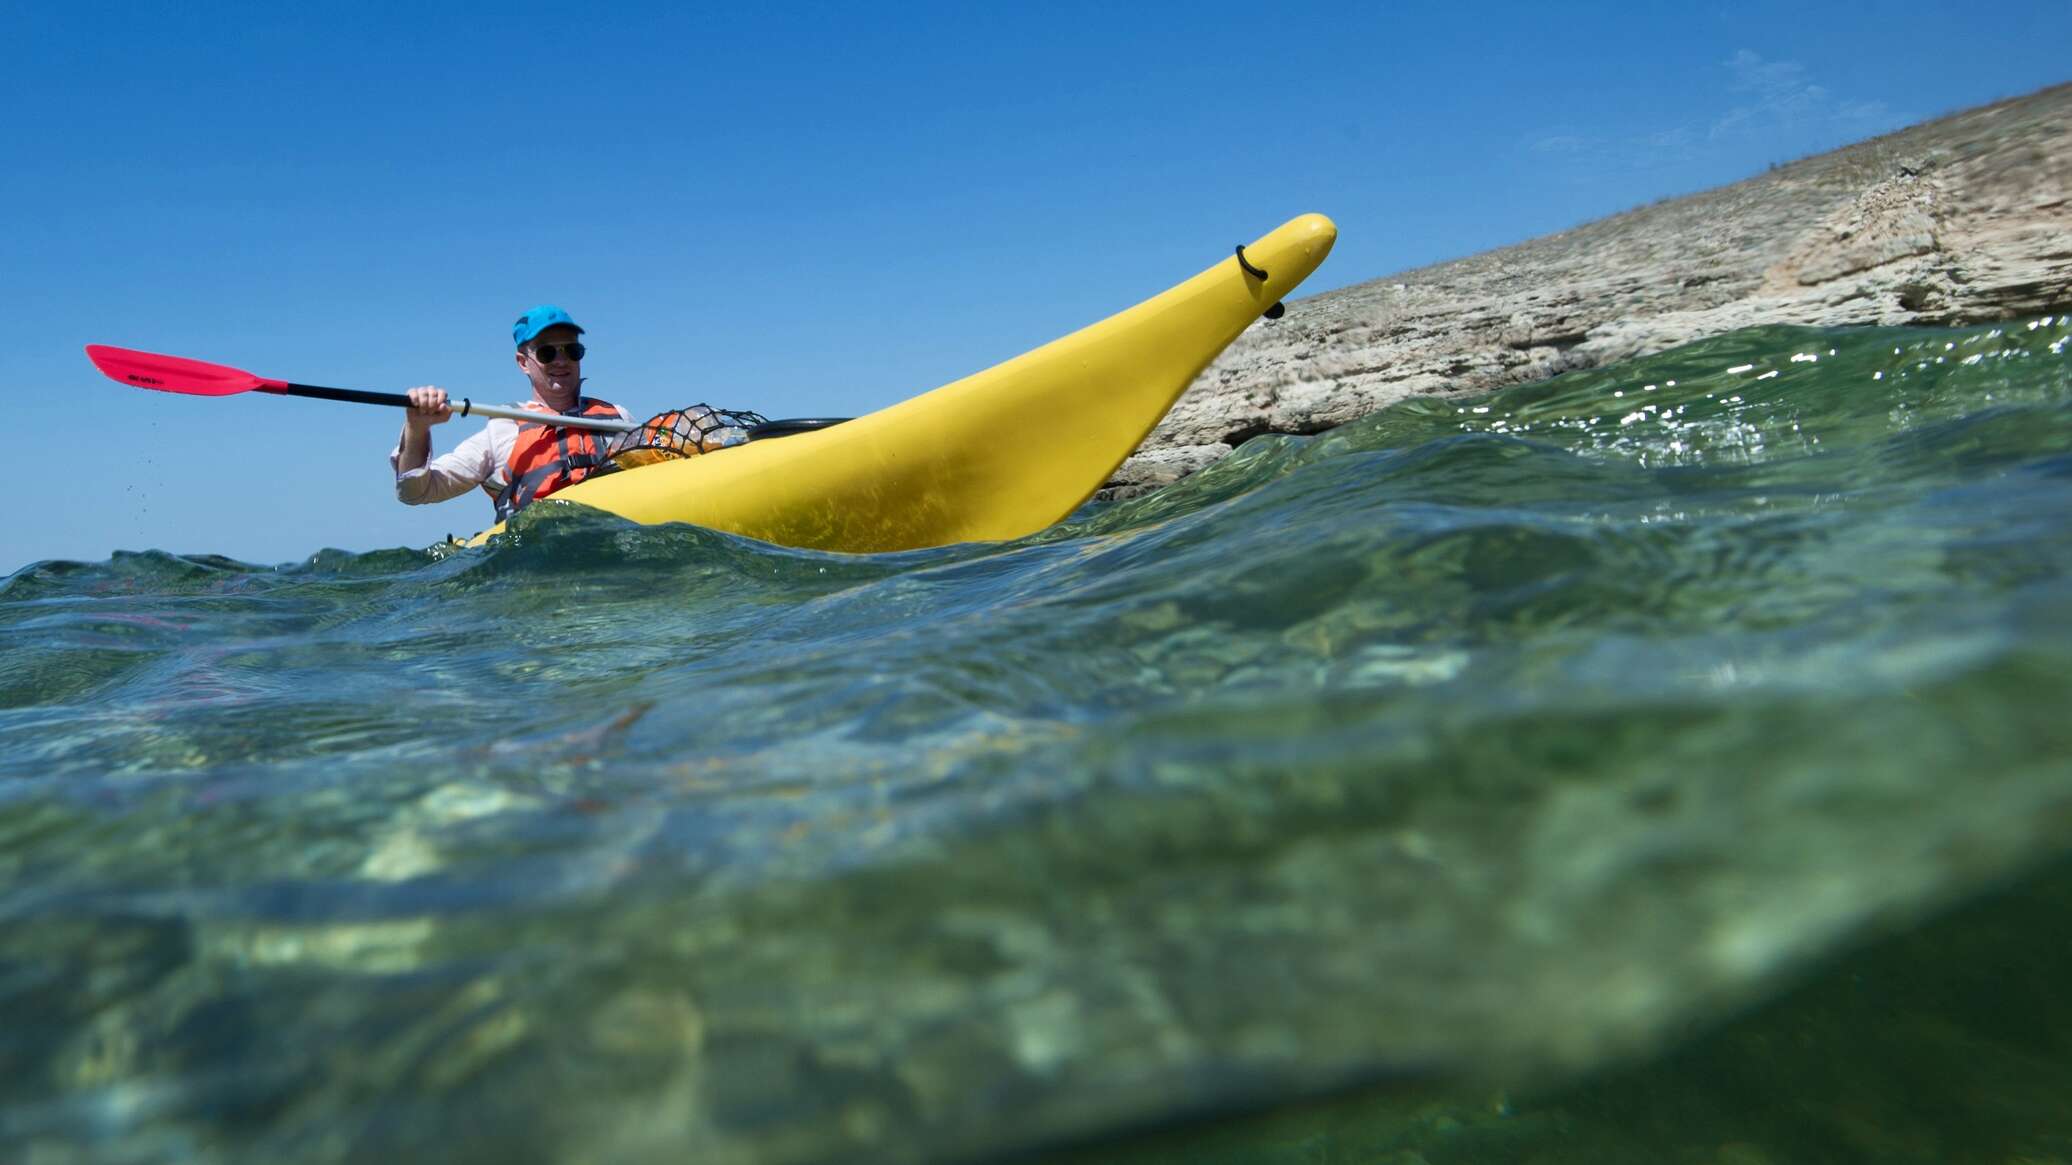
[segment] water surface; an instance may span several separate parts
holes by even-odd
[[[1667,1089],[1726,1024],[1832,990],[1851,962],[2023,894],[2047,902],[2072,839],[2072,372],[2061,318],[1951,331],[1762,329],[1478,399],[1418,399],[1315,438],[1268,437],[1156,496],[1098,506],[1023,542],[859,558],[786,550],[689,527],[639,527],[575,507],[540,504],[484,551],[321,552],[282,567],[155,551],[23,567],[0,590],[0,1156],[46,1161],[969,1160],[1037,1150],[1242,1159],[1453,1160],[2000,1160],[2072,1149],[2072,1117],[2039,1099],[1993,1118],[1952,1085],[1945,1119],[1894,1148],[1818,1101],[1780,1127],[1763,1101],[1668,1123],[1607,1097]],[[1354,1107],[1212,1129],[1167,1149],[1123,1135],[1329,1094]],[[2057,1004],[2053,978],[2010,964],[1970,978],[1971,992]],[[2072,1095],[2064,1046],[2024,1050],[2036,1096]],[[1937,1020],[1975,1060],[2017,1038],[1975,1018]],[[2063,966],[2063,928],[2034,935],[2036,958]],[[1814,1072],[1819,1047],[1751,1075]]]

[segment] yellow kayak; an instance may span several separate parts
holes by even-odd
[[[835,427],[762,441],[587,479],[547,498],[594,507],[643,523],[686,522],[788,546],[862,553],[1019,538],[1058,522],[1088,498],[1137,447],[1202,370],[1251,323],[1295,289],[1324,260],[1336,238],[1332,220],[1313,213],[1293,220],[1242,248],[1242,252],[1149,300],[997,366]],[[471,540],[478,545],[503,530],[501,523]]]

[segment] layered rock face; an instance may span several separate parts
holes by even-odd
[[[1253,435],[1317,433],[1416,394],[1466,395],[1638,356],[1745,327],[1775,324],[1820,326],[1972,323],[2072,308],[2072,85],[2062,85],[1802,160],[1728,187],[1667,201],[1497,251],[1395,275],[1293,303],[1282,321],[1256,324],[1209,367],[1102,494],[1122,498],[1157,488],[1214,462]]]

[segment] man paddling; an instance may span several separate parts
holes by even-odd
[[[409,505],[447,501],[479,486],[492,496],[499,521],[508,519],[526,504],[580,481],[609,464],[607,435],[580,429],[496,419],[444,455],[430,459],[430,428],[452,418],[447,393],[434,385],[409,389],[410,406],[398,445],[391,454],[397,499]],[[533,411],[633,420],[623,408],[581,394],[580,364],[587,350],[576,337],[585,331],[559,306],[540,304],[515,322],[516,363],[532,385],[532,399],[519,406]]]

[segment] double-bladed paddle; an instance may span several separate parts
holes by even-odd
[[[253,391],[345,402],[410,408],[408,395],[314,386],[261,377],[230,367],[185,358],[100,345],[87,345],[86,354],[100,371],[116,381],[154,390],[205,396],[224,396]],[[639,423],[612,419],[573,416],[491,406],[476,406],[464,397],[453,411],[460,416],[476,415],[612,432],[632,432],[643,428]]]
[[[407,395],[306,385],[263,377],[231,367],[186,358],[101,345],[87,345],[86,353],[97,368],[112,379],[144,388],[191,395],[222,396],[255,391],[336,401],[408,408],[412,405]],[[464,397],[454,411],[460,416],[478,415],[539,424],[623,433],[637,432],[649,427],[635,422],[473,404]],[[750,439],[777,437],[827,428],[848,418],[790,418],[764,422],[747,428]]]

